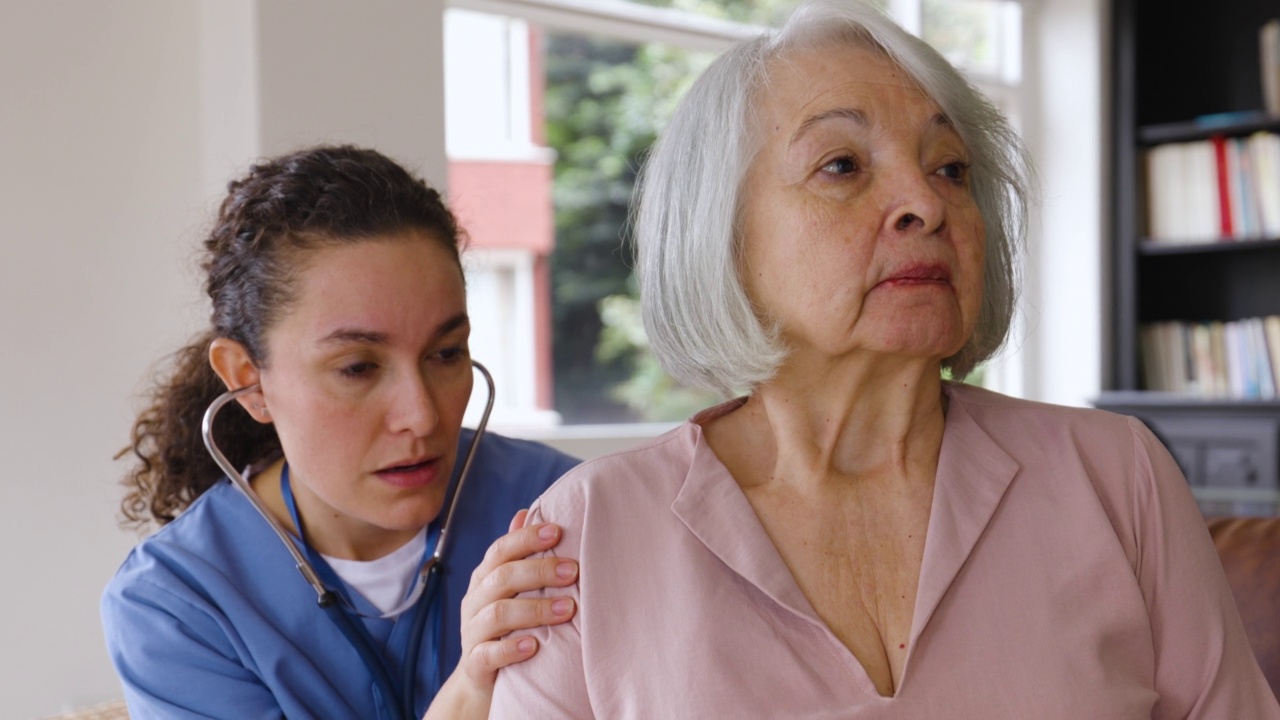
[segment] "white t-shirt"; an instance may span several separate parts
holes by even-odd
[[[418,570],[423,559],[426,531],[425,526],[416,536],[400,548],[385,556],[371,561],[362,561],[322,556],[339,577],[357,591],[388,618],[398,615],[410,606],[409,593],[418,577]]]

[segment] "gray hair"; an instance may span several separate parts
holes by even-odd
[[[645,328],[654,353],[665,370],[681,383],[725,394],[748,391],[771,378],[788,354],[776,328],[763,325],[742,283],[739,220],[744,179],[761,145],[753,128],[753,99],[768,82],[768,68],[777,60],[820,45],[843,44],[879,50],[897,64],[947,116],[971,154],[970,187],[986,227],[983,301],[974,333],[956,354],[942,364],[959,378],[1002,348],[1009,331],[1019,290],[1018,260],[1024,241],[1033,178],[1028,152],[1003,115],[938,52],[907,32],[882,13],[858,0],[811,0],[802,4],[779,31],[737,43],[715,60],[689,90],[648,156],[637,186],[634,216],[635,267],[641,296]]]

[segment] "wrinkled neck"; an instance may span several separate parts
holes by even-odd
[[[805,484],[932,476],[942,439],[945,397],[937,363],[904,363],[869,366],[839,365],[818,372],[787,368],[755,391],[741,408],[707,424],[708,441],[724,460],[726,455],[742,459],[741,467],[762,469],[745,473],[744,484],[777,481]]]

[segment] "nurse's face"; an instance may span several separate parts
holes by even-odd
[[[260,374],[262,397],[279,436],[290,471],[290,481],[309,540],[324,553],[359,559],[373,559],[402,545],[440,513],[454,462],[461,422],[473,385],[468,344],[469,330],[463,277],[451,254],[434,239],[411,233],[315,250],[307,253],[296,283],[296,299],[267,333],[267,361]]]

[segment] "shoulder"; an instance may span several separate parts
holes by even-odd
[[[205,492],[175,519],[142,540],[135,546],[122,565],[122,572],[157,556],[191,554],[210,559],[227,548],[218,539],[245,529],[247,519],[253,516],[252,506],[228,480],[223,479]]]
[[[275,555],[261,535],[265,524],[255,517],[251,504],[225,479],[204,493],[177,518],[134,546],[103,592],[100,608],[107,644],[114,657],[137,645],[132,639],[139,633],[166,633],[178,628],[204,645],[216,645],[223,654],[233,652],[225,636],[223,606],[232,598],[248,591],[240,574],[245,567],[274,564]],[[288,563],[280,563],[270,573],[283,573],[289,568]]]
[[[175,520],[137,544],[102,594],[100,610],[106,650],[120,677],[132,711],[145,717],[278,717],[299,706],[275,669],[288,666],[289,656],[323,658],[332,645],[332,629],[314,623],[315,593],[298,577],[290,555],[249,502],[228,480],[209,489]]]
[[[484,549],[495,539],[505,533],[514,514],[521,509],[526,508],[562,475],[579,463],[577,459],[540,443],[510,438],[487,431],[480,441],[462,490],[456,521],[459,527],[468,529],[461,535],[476,554],[473,564],[478,564]],[[459,439],[454,476],[454,483],[459,481],[476,433],[469,429],[464,429]]]
[[[1051,448],[1070,449],[1090,456],[1113,455],[1118,459],[1132,458],[1136,445],[1159,444],[1149,429],[1136,418],[1093,408],[1072,407],[1015,398],[974,386],[949,384],[946,392],[951,405],[957,408],[1012,454]]]
[[[605,505],[615,505],[636,510],[645,505],[668,502],[677,494],[694,461],[700,430],[697,425],[687,422],[651,440],[631,448],[603,455],[584,462],[568,472],[550,487],[538,501],[537,506],[543,516],[556,522],[583,515],[589,505],[599,508]]]
[[[1119,482],[1127,484],[1157,466],[1165,476],[1170,465],[1176,468],[1166,448],[1148,427],[1137,418],[1092,408],[1071,407],[1014,398],[973,386],[949,385],[947,391],[952,409],[978,426],[1004,450],[1026,467],[1039,467],[1058,475],[1067,475],[1079,469],[1096,482]],[[1185,483],[1179,472],[1175,472],[1176,480]]]
[[[1003,416],[1015,418],[1016,422],[1030,421],[1061,426],[1104,424],[1113,428],[1126,426],[1134,418],[1094,408],[1074,407],[1017,398],[976,386],[948,383],[945,390],[951,402],[961,404],[974,418],[995,419]]]
[[[1169,451],[1151,430],[1137,418],[1096,409],[1062,406],[1013,398],[979,388],[954,385],[947,387],[953,409],[958,409],[1019,464],[1024,481],[1057,493],[1073,489],[1093,495],[1132,555],[1138,524],[1160,504],[1167,502],[1195,507],[1186,480]]]
[[[517,474],[526,479],[534,478],[545,480],[544,487],[578,464],[578,459],[538,442],[507,437],[493,432],[486,432],[483,437],[475,460],[487,473],[504,475]],[[459,438],[458,462],[464,463],[476,431],[465,428]]]
[[[176,602],[202,603],[212,597],[212,586],[223,584],[238,568],[267,562],[274,554],[263,546],[269,532],[248,501],[225,479],[204,493],[176,519],[141,541],[132,549],[106,588],[103,599],[103,615],[109,620],[112,613],[108,610],[144,600],[155,605],[161,597]]]
[[[658,546],[680,548],[689,535],[674,507],[691,483],[699,485],[699,448],[700,427],[688,422],[656,438],[632,448],[590,459],[564,475],[530,507],[530,522],[552,522],[562,527],[562,537],[550,554],[575,558],[584,568],[578,591],[588,594],[589,588],[607,586],[606,579],[631,571],[663,553]]]

